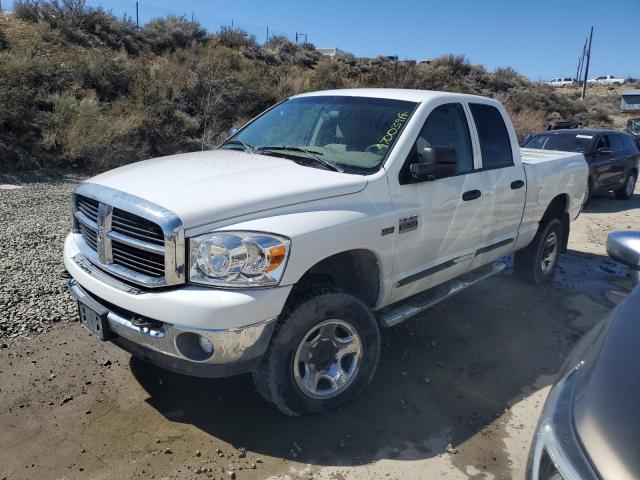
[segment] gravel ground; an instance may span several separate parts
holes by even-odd
[[[61,248],[63,241],[71,226],[70,207],[70,193],[81,177],[74,175],[36,174],[0,175],[0,339],[41,333],[48,330],[55,324],[73,319],[76,313],[75,305],[69,301],[69,295],[62,279]]]

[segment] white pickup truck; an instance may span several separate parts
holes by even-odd
[[[631,82],[631,79],[629,78],[616,77],[612,75],[604,75],[606,76],[601,76],[588,80],[587,83],[592,84],[613,85],[618,86],[627,83]]]
[[[382,89],[357,89],[308,93],[284,100],[252,120],[213,151],[182,154],[135,163],[96,176],[79,185],[73,195],[74,226],[64,245],[64,264],[72,277],[68,284],[78,301],[81,322],[103,340],[109,340],[140,357],[175,372],[211,377],[253,372],[256,386],[265,399],[287,415],[328,410],[361,393],[374,374],[380,352],[380,327],[391,327],[505,267],[498,259],[515,251],[515,273],[536,283],[552,278],[559,254],[566,248],[570,222],[579,215],[586,190],[587,166],[582,154],[519,149],[513,125],[501,103],[484,97],[429,91]]]

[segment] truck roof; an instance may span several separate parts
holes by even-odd
[[[410,101],[415,102],[422,102],[430,100],[437,97],[440,98],[447,97],[461,99],[459,98],[490,100],[489,98],[475,95],[463,94],[450,92],[410,89],[376,88],[356,88],[354,89],[342,89],[318,91],[305,93],[293,96],[292,98],[311,96],[349,96],[381,98]]]

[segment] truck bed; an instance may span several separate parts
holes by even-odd
[[[525,148],[521,148],[521,155],[522,163],[533,164],[543,163],[561,160],[580,159],[584,156],[577,152],[571,152]]]
[[[520,230],[520,234],[518,242],[520,246],[525,245],[529,242],[537,230],[540,219],[558,192],[569,192],[564,207],[571,220],[575,219],[581,210],[587,184],[588,166],[582,153],[521,148],[521,158],[527,181],[527,190],[525,208]]]

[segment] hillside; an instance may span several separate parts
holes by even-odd
[[[586,126],[610,126],[617,107],[611,96],[594,96],[580,102],[576,92],[558,92],[529,80],[507,67],[490,72],[481,65],[473,65],[462,56],[444,56],[420,65],[379,58],[365,59],[347,55],[333,59],[322,57],[311,44],[297,45],[282,37],[274,37],[264,46],[243,31],[224,28],[214,34],[206,31],[198,23],[177,17],[158,18],[138,30],[130,20],[117,18],[104,10],[87,7],[82,0],[50,1],[28,0],[17,1],[14,14],[0,17],[0,170],[29,169],[45,167],[99,170],[155,156],[212,147],[221,141],[228,127],[237,126],[282,98],[304,91],[348,87],[386,87],[431,89],[487,95],[501,100],[509,110],[520,135],[541,130],[548,121],[571,118],[583,121]]]

